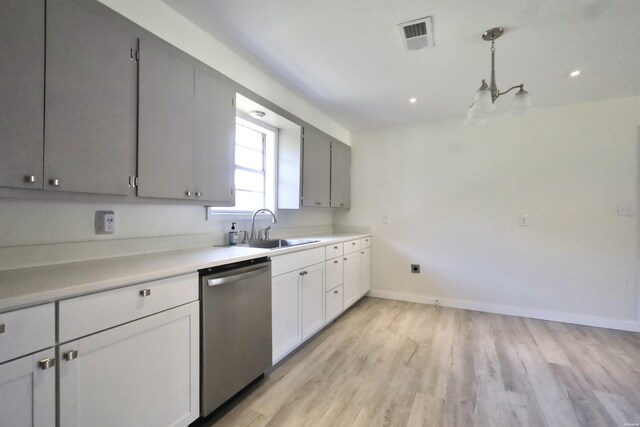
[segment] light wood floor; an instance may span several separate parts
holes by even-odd
[[[224,426],[566,426],[622,426],[640,424],[640,334],[462,310],[371,298],[365,298],[336,322],[317,336],[297,353],[279,365],[224,414],[208,421],[207,425]]]

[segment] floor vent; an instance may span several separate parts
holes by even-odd
[[[431,16],[422,18],[398,24],[401,34],[401,38],[406,51],[412,51],[419,50],[425,47],[434,47],[432,20]]]

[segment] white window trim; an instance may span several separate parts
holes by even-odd
[[[277,214],[277,208],[278,204],[277,197],[277,191],[278,185],[277,181],[278,173],[278,166],[277,162],[278,154],[278,138],[279,129],[254,118],[238,110],[235,122],[262,133],[265,129],[270,132],[266,134],[265,147],[265,198],[268,200],[273,200],[273,206],[265,206]],[[238,220],[250,219],[254,211],[244,210],[237,210],[233,208],[215,207],[208,207],[207,217],[218,217],[223,218],[231,216]]]

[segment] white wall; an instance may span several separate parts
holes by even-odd
[[[485,127],[465,128],[460,120],[360,132],[353,134],[352,211],[335,217],[342,226],[370,226],[374,234],[373,287],[376,295],[428,302],[438,299],[441,304],[605,326],[638,329],[639,308],[638,171],[640,133],[640,97],[541,109],[525,118],[494,115]],[[631,205],[637,215],[631,217],[617,215],[617,204]],[[529,215],[530,226],[519,227],[519,215]],[[409,273],[411,263],[421,264],[421,275]],[[389,215],[389,224],[382,224],[383,215]]]
[[[71,202],[0,199],[0,270],[76,261],[224,244],[232,221],[239,222],[238,229],[250,230],[250,219],[232,214],[220,215],[206,221],[204,207],[196,206]],[[332,231],[332,213],[328,211],[282,211],[278,211],[278,223],[272,226],[272,235],[280,237],[308,234],[325,234]],[[96,235],[94,231],[94,215],[96,210],[113,210],[116,215],[116,232],[112,235]],[[258,217],[256,223],[261,229],[270,224],[270,219],[265,215]]]

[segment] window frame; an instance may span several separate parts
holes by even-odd
[[[236,114],[236,126],[243,126],[263,134],[263,157],[264,193],[265,207],[277,213],[277,187],[278,167],[277,162],[278,154],[278,128],[274,127],[259,120],[255,119],[247,114],[238,111]],[[230,207],[217,207],[213,206],[208,208],[208,213],[214,215],[234,215],[234,217],[239,219],[250,218],[252,213],[259,208],[251,210],[242,209],[238,209],[234,206]],[[234,138],[234,192],[251,190],[238,190],[235,185],[235,176],[236,170],[245,170],[251,172],[259,172],[259,170],[236,165],[235,159],[235,150],[237,145]]]

